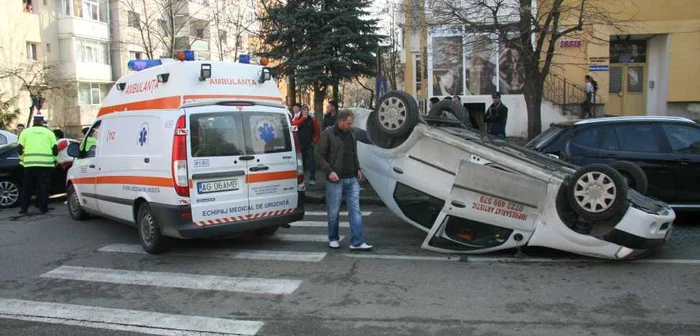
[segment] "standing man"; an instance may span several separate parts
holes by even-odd
[[[597,83],[590,75],[586,75],[585,78],[586,85],[585,88],[586,99],[582,105],[582,109],[583,113],[582,118],[587,118],[585,117],[593,118],[595,114],[593,110],[593,107],[595,103],[595,97],[597,90]]]
[[[434,107],[432,106],[436,104],[441,100],[437,97],[432,97],[431,99],[430,97],[429,104],[429,108],[430,108]]]
[[[291,115],[291,117],[292,119],[297,117],[299,114],[301,107],[302,106],[298,103],[295,103],[292,108]]]
[[[339,212],[343,195],[345,196],[347,207],[349,212],[351,237],[349,249],[355,251],[370,251],[372,246],[363,241],[363,226],[359,203],[360,191],[359,181],[363,177],[360,170],[355,135],[351,132],[354,120],[354,113],[344,110],[337,115],[337,124],[324,132],[319,145],[320,163],[321,168],[327,177],[326,188],[326,201],[328,221],[328,229],[329,247],[333,249],[339,248]]]
[[[487,133],[502,138],[506,138],[505,132],[508,112],[508,108],[502,104],[501,99],[501,94],[497,92],[492,95],[493,104],[488,108],[484,117],[484,121],[488,123],[487,128]]]
[[[320,136],[320,129],[317,121],[310,114],[308,105],[302,105],[300,114],[295,113],[295,116],[292,122],[292,126],[297,126],[297,132],[300,146],[301,146],[303,164],[305,170],[308,168],[310,172],[310,177],[309,184],[312,186],[316,185],[315,175],[316,177],[314,150],[314,146],[318,143]]]
[[[21,156],[21,162],[24,166],[23,177],[23,189],[20,214],[27,214],[33,192],[35,188],[37,192],[37,205],[42,214],[48,213],[48,202],[52,171],[55,166],[56,158],[58,153],[56,137],[54,133],[44,126],[44,119],[42,115],[36,115],[33,122],[33,126],[24,130],[19,138],[19,152]]]
[[[327,108],[328,110],[323,119],[323,129],[324,131],[330,128],[335,126],[337,121],[338,105],[337,101],[333,100],[331,100]]]

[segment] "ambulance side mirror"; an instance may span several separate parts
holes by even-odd
[[[272,79],[272,75],[270,69],[270,68],[265,67],[260,71],[259,76],[260,76],[258,82],[260,83],[264,83],[264,82]]]
[[[80,153],[79,149],[80,145],[79,143],[71,143],[67,148],[67,152],[68,156],[75,158],[79,157]]]

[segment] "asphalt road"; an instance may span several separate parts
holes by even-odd
[[[71,220],[60,202],[49,216],[16,217],[16,210],[0,211],[0,335],[271,335],[700,335],[700,223],[695,216],[680,220],[666,248],[640,262],[610,262],[594,260],[545,249],[528,249],[522,252],[531,258],[513,258],[513,252],[465,259],[420,250],[423,234],[379,207],[365,207],[366,240],[377,247],[370,253],[349,253],[346,238],[339,251],[327,249],[323,214],[307,214],[305,227],[282,228],[274,238],[243,236],[236,239],[180,242],[169,254],[154,256],[142,254],[133,228],[102,219],[75,222]],[[548,263],[539,258],[553,258]]]

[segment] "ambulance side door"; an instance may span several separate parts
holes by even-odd
[[[76,178],[74,181],[81,199],[81,206],[86,209],[96,212],[98,211],[98,196],[96,193],[96,187],[98,172],[97,163],[99,150],[98,146],[102,121],[99,120],[93,124],[80,145],[80,156],[73,162],[76,168]]]
[[[298,206],[297,163],[288,116],[284,111],[277,111],[273,108],[261,106],[246,107],[242,113],[242,119],[246,138],[247,154],[253,157],[248,162],[247,180],[249,189],[250,211],[253,219],[280,216],[293,212]]]

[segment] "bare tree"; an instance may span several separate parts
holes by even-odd
[[[9,126],[19,118],[20,114],[20,109],[15,106],[18,96],[10,97],[5,98],[5,92],[0,92],[0,129],[8,129]]]
[[[141,46],[149,59],[154,59],[162,50],[169,56],[173,57],[178,50],[190,49],[198,41],[210,41],[210,27],[212,16],[207,8],[209,4],[209,0],[192,1],[188,0],[120,0],[127,12],[128,26],[135,29],[138,33],[136,39],[126,37],[117,42],[123,44],[135,44]],[[121,33],[128,35],[128,31]]]
[[[521,89],[526,102],[528,113],[528,136],[532,138],[541,132],[541,110],[544,82],[553,66],[559,40],[566,37],[581,39],[589,43],[609,43],[593,35],[593,25],[601,25],[607,27],[612,32],[622,30],[625,24],[630,23],[634,15],[627,17],[619,11],[623,8],[630,8],[619,4],[630,0],[450,0],[433,0],[432,7],[426,15],[428,25],[434,30],[443,30],[450,29],[465,37],[463,47],[473,53],[492,53],[497,61],[502,57],[517,57],[516,72],[522,72]],[[512,52],[507,55],[502,54],[504,45]],[[484,64],[492,57],[487,56]]]
[[[245,36],[252,31],[256,19],[255,8],[251,2],[244,0],[221,0],[216,3],[217,8],[212,14],[212,23],[216,33],[215,43],[219,60],[223,60],[231,56],[235,62],[238,58],[239,52],[244,48]]]

